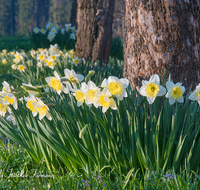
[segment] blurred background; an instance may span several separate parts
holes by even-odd
[[[24,36],[28,37],[28,31],[32,31],[34,27],[39,27],[43,28],[50,20],[54,25],[57,24],[61,27],[68,23],[72,23],[72,25],[76,25],[73,23],[76,18],[76,14],[74,14],[74,9],[76,12],[76,0],[0,0],[0,37],[5,36]],[[124,11],[125,7],[125,0],[117,0],[115,6],[113,25],[113,37],[117,37],[122,38],[123,36]]]

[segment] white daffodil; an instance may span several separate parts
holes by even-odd
[[[40,31],[43,35],[44,33],[45,35],[46,31],[45,29],[41,29]]]
[[[108,84],[108,89],[112,95],[116,96],[120,101],[121,99],[122,101],[123,97],[127,97],[127,93],[125,89],[127,88],[129,84],[129,80],[124,78],[118,79],[118,78],[114,76],[110,76],[109,78],[108,76],[107,86]],[[102,86],[104,86],[103,84]]]
[[[174,104],[176,101],[182,103],[184,102],[183,94],[185,91],[185,87],[181,85],[183,84],[179,82],[175,84],[173,82],[169,81],[166,84],[167,89],[168,91],[166,95],[167,98],[169,98],[169,101],[170,105]]]
[[[9,85],[9,82],[8,84],[5,80],[2,84],[3,85],[2,92],[2,93],[6,93],[11,92],[12,88],[14,88],[14,87]]]
[[[16,70],[18,68],[16,64],[14,64],[10,67],[14,70]]]
[[[73,63],[76,67],[80,62],[81,64],[81,59],[80,59],[77,57],[75,57],[71,63],[73,66]]]
[[[88,89],[86,93],[85,103],[89,106],[93,104],[97,109],[98,106],[98,97],[95,96],[95,93],[100,93],[100,89],[91,81],[89,81],[88,84]]]
[[[62,35],[63,34],[65,34],[65,30],[67,29],[63,28],[61,30]]]
[[[37,60],[42,61],[44,61],[46,57],[46,55],[44,51],[43,51],[39,54],[37,54]]]
[[[190,100],[197,101],[200,106],[200,83],[197,87],[196,85],[196,88],[189,97]]]
[[[76,92],[72,94],[75,96],[75,97],[77,101],[77,105],[78,107],[81,106],[84,102],[86,97],[86,93],[88,89],[88,87],[86,83],[85,82],[81,83],[81,88],[74,91]]]
[[[40,32],[40,29],[37,27],[36,26],[33,30],[33,32],[37,34],[38,33]]]
[[[47,38],[50,42],[55,38],[55,34],[51,32],[50,32],[47,37]]]
[[[65,24],[66,31],[69,31],[71,27],[71,23],[69,24]]]
[[[109,107],[114,110],[118,109],[117,108],[116,104],[113,98],[112,97],[111,99],[112,95],[107,88],[104,88],[103,91],[94,94],[98,99],[98,106],[102,106],[102,112],[105,113],[109,108]]]
[[[16,52],[14,56],[15,56],[15,59],[13,59],[13,62],[17,64],[18,63],[24,59],[24,58],[20,53]]]
[[[55,77],[49,77],[45,78],[46,81],[49,85],[50,86],[55,90],[56,90],[56,91],[60,96],[60,94],[62,91],[66,93],[69,93],[69,89],[67,86],[66,89],[62,83],[61,84],[61,79],[57,72],[55,70],[54,73]]]
[[[18,65],[18,70],[21,72],[25,72],[26,67],[23,65]]]
[[[12,122],[13,125],[16,125],[16,121],[13,115],[9,115],[6,119],[8,121]]]
[[[31,104],[33,104],[34,105],[34,109],[39,113],[39,118],[40,120],[44,118],[45,116],[50,120],[52,120],[52,118],[49,113],[49,109],[47,105],[46,104],[45,105],[43,101],[36,97],[37,102]]]
[[[75,26],[71,27],[71,31],[72,33],[76,33],[77,31],[75,27],[73,27]]]
[[[49,30],[53,27],[53,23],[49,22],[46,26],[46,29]]]
[[[56,63],[53,59],[49,58],[46,60],[46,61],[45,65],[52,69],[54,69],[54,67],[56,64]]]
[[[84,76],[80,74],[76,74],[74,70],[65,69],[64,71],[65,77],[63,77],[60,79],[66,80],[66,79],[70,81],[75,89],[76,89],[76,84],[82,81],[83,81],[84,77]],[[69,86],[70,86],[70,83],[67,81],[68,82],[64,81],[63,82],[63,83]]]
[[[0,115],[3,117],[5,117],[5,115],[7,112],[7,110],[10,114],[11,113],[11,109],[9,108],[7,103],[5,102],[5,98],[0,97]]]
[[[75,34],[73,33],[70,34],[70,39],[71,39],[75,40],[76,38]]]
[[[31,111],[34,117],[36,116],[38,112],[36,110],[33,103],[37,103],[37,101],[34,95],[30,94],[30,96],[28,97],[24,97],[24,99],[27,103],[26,104],[27,108]]]
[[[142,87],[139,89],[139,93],[143,96],[147,97],[147,99],[150,105],[151,104],[152,104],[157,96],[162,96],[166,93],[166,89],[162,86],[158,84],[160,84],[160,80],[158,75],[157,74],[153,74],[155,75],[152,75],[149,81],[143,80],[142,83]]]
[[[4,58],[2,61],[3,64],[6,64],[7,62],[6,58],[5,60]]]
[[[34,86],[30,83],[27,84],[23,83],[22,84],[21,88],[22,88],[26,91],[27,91],[30,96],[30,94],[34,95],[34,96],[39,94],[39,90],[38,92],[37,87]]]
[[[18,109],[18,105],[16,97],[11,93],[2,93],[1,96],[5,98],[5,104],[10,104],[15,108],[13,109]]]
[[[59,33],[58,32],[56,28],[57,27],[52,27],[50,32],[55,34]]]
[[[58,48],[58,44],[53,44],[55,45],[50,45],[49,51],[55,53],[56,52],[57,54]]]
[[[33,58],[36,58],[36,51],[35,50],[31,50],[30,53]]]

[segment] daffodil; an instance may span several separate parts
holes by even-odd
[[[69,24],[65,24],[66,31],[69,31],[71,27],[71,23]]]
[[[40,31],[43,35],[44,33],[45,35],[46,31],[45,29],[41,29]]]
[[[190,100],[197,101],[200,106],[200,83],[197,87],[196,85],[196,88],[189,97]]]
[[[48,58],[45,65],[52,69],[54,69],[54,67],[56,64],[57,63],[53,60],[55,59],[49,58]]]
[[[13,106],[15,108],[13,109],[18,109],[18,105],[16,97],[15,98],[14,94],[10,93],[3,93],[2,92],[1,97],[5,98],[5,104],[9,104]]]
[[[84,76],[80,74],[76,74],[74,70],[65,69],[64,72],[65,76],[60,79],[65,80],[62,82],[68,86],[70,86],[70,84],[71,83],[67,82],[70,81],[75,89],[76,89],[76,84],[81,82],[82,80],[83,82]],[[65,81],[66,79],[69,81]]]
[[[53,27],[53,23],[49,22],[46,26],[46,29],[49,30]]]
[[[17,51],[14,56],[15,56],[15,59],[13,59],[13,62],[17,64],[18,63],[25,58],[19,53]]]
[[[50,32],[56,34],[57,34],[58,31],[57,31],[56,27],[52,27]]]
[[[36,26],[33,30],[33,32],[37,34],[38,32],[39,34],[40,29],[37,27]]]
[[[2,86],[3,84],[2,93],[7,93],[13,91],[11,90],[15,88],[14,87],[9,85],[10,84],[5,81],[3,81]]]
[[[73,33],[70,34],[70,39],[71,39],[75,40],[76,38],[75,34]]]
[[[173,82],[169,81],[166,84],[167,89],[168,91],[166,95],[167,98],[169,98],[169,101],[170,105],[174,104],[176,101],[180,103],[183,103],[184,101],[183,94],[185,91],[185,87],[179,82],[175,84]]]
[[[61,79],[57,72],[55,70],[54,73],[55,77],[49,77],[45,78],[46,81],[49,85],[51,87],[60,95],[60,94],[62,91],[66,93],[69,93],[69,89],[67,86],[66,89],[62,83],[61,84]]]
[[[71,63],[73,66],[73,63],[76,67],[81,61],[81,58],[80,60],[77,56],[76,59],[75,57]]]
[[[97,109],[98,105],[98,97],[95,96],[96,93],[100,93],[100,89],[91,81],[89,81],[87,85],[88,87],[88,89],[86,93],[85,103],[90,106],[91,105],[93,104]]]
[[[75,27],[71,27],[71,32],[74,33],[77,31]]]
[[[58,49],[58,44],[53,44],[55,45],[50,45],[49,51],[52,53],[57,53]]]
[[[112,95],[107,88],[104,88],[103,91],[94,94],[98,99],[98,106],[102,106],[102,112],[104,113],[110,108],[114,110],[118,109],[117,108],[116,104],[113,98],[112,97],[111,99]]]
[[[30,83],[27,84],[23,83],[22,84],[21,88],[22,88],[26,91],[27,91],[30,96],[31,94],[34,95],[34,96],[39,94],[39,92],[37,88],[37,87],[34,86]]]
[[[44,51],[41,52],[41,53],[37,55],[37,60],[42,61],[44,61],[46,57],[46,55]]]
[[[47,105],[45,104],[44,103],[42,100],[36,97],[37,102],[31,104],[35,105],[34,106],[34,108],[39,114],[39,118],[40,120],[44,118],[45,116],[50,120],[52,120],[52,118],[49,113],[49,109]]]
[[[166,89],[162,86],[158,84],[160,84],[160,80],[158,75],[157,74],[153,74],[155,75],[152,75],[149,81],[143,80],[142,82],[142,86],[139,90],[140,94],[143,96],[147,97],[147,99],[150,105],[151,104],[152,104],[157,96],[161,96],[165,95],[166,91]]]
[[[65,30],[67,29],[63,28],[61,30],[62,35],[63,34],[65,34]]]
[[[14,64],[10,67],[14,70],[16,70],[18,68],[16,64]]]
[[[29,97],[24,97],[24,99],[27,103],[26,102],[26,107],[31,111],[34,117],[36,116],[38,112],[37,111],[35,108],[34,104],[32,103],[37,103],[37,101],[34,95],[32,94],[31,93]]]
[[[47,39],[51,42],[55,37],[55,33],[50,32],[47,37]]]
[[[111,77],[108,77],[107,85],[108,85],[107,87],[111,94],[115,96],[120,100],[124,99],[123,98],[123,97],[127,97],[127,93],[125,89],[128,87],[129,83],[128,79],[123,78],[119,79],[118,78],[114,76],[109,76]],[[104,86],[103,83],[102,86]]]
[[[84,102],[86,97],[86,93],[88,89],[88,87],[84,81],[82,84],[81,82],[81,88],[76,90],[75,91],[73,94],[75,97],[77,101],[77,105],[78,107],[81,106]]]
[[[25,72],[26,67],[23,65],[18,65],[18,70],[21,72]]]
[[[12,114],[8,116],[7,116],[6,120],[12,122],[13,125],[16,125],[17,124],[14,116]]]
[[[3,117],[5,117],[5,115],[7,112],[11,113],[11,109],[8,107],[8,103],[5,102],[5,98],[0,97],[0,115]]]
[[[3,64],[6,64],[7,62],[6,58],[5,60],[4,58],[2,61]]]

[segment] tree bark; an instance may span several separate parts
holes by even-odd
[[[115,0],[78,0],[77,17],[78,30],[77,34],[76,53],[77,56],[86,59],[91,58],[93,63],[99,59],[100,63],[104,62],[108,63],[111,48],[112,40],[112,30],[113,14],[114,10]]]
[[[73,27],[74,25],[77,29],[77,24],[76,20],[77,16],[77,0],[73,0],[72,3],[71,13],[70,22],[72,25]]]
[[[161,78],[165,68],[168,72],[172,74],[172,79],[175,83],[180,81],[186,88],[187,93],[192,83],[194,88],[199,83],[200,79],[199,71],[200,69],[200,8],[200,0],[185,0],[181,1],[175,0],[126,0],[125,21],[124,53],[123,74],[124,77],[128,77],[132,88],[136,87],[141,85],[141,80],[145,78],[149,79],[152,74],[158,74]]]

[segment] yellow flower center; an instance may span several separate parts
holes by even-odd
[[[108,88],[111,94],[116,95],[120,95],[122,93],[123,89],[121,84],[116,82],[110,82],[108,86]]]
[[[15,100],[10,98],[6,95],[5,97],[9,104],[10,103],[12,106],[14,102],[14,101]]]
[[[23,70],[21,71],[25,70],[25,67],[22,65],[20,65],[19,68],[19,70]]]
[[[71,50],[68,52],[73,55],[75,53],[73,52],[75,51]]]
[[[46,114],[48,110],[49,109],[45,106],[41,106],[43,107],[36,107],[36,109],[41,116],[46,115]]]
[[[6,105],[0,104],[0,112],[1,110],[4,114],[5,113],[8,107],[8,105]]]
[[[51,87],[55,90],[58,91],[58,90],[62,90],[62,85],[58,79],[52,78],[50,82]]]
[[[14,56],[16,57],[15,58],[18,60],[20,60],[20,56],[18,54]]]
[[[32,103],[36,102],[34,101],[28,101],[27,106],[32,112],[36,112],[35,108],[34,110],[34,105]]]
[[[158,85],[154,83],[149,83],[146,87],[145,91],[146,91],[147,96],[155,98],[158,93],[160,90]]]
[[[88,90],[86,94],[87,98],[91,101],[96,101],[98,98],[93,94],[97,92],[98,91],[94,90],[90,89],[92,90]]]
[[[75,93],[75,97],[77,100],[78,101],[82,103],[83,103],[86,97],[86,95],[82,92],[79,90],[78,89]]]
[[[52,59],[55,61],[56,60],[56,56],[54,55],[52,55],[51,58]]]
[[[54,64],[54,62],[52,61],[48,61],[47,64],[49,66],[53,66]]]
[[[77,60],[76,58],[74,61],[75,64],[78,64],[79,62],[78,58]]]
[[[172,96],[174,99],[178,99],[182,96],[183,92],[183,90],[181,90],[179,86],[175,87],[174,87],[172,91]]]
[[[104,107],[108,107],[107,108],[110,106],[111,102],[110,101],[108,102],[104,99],[106,98],[110,98],[108,96],[102,95],[101,95],[99,99],[99,103]]]
[[[46,59],[45,58],[45,56],[43,55],[39,55],[39,59],[42,60]]]

